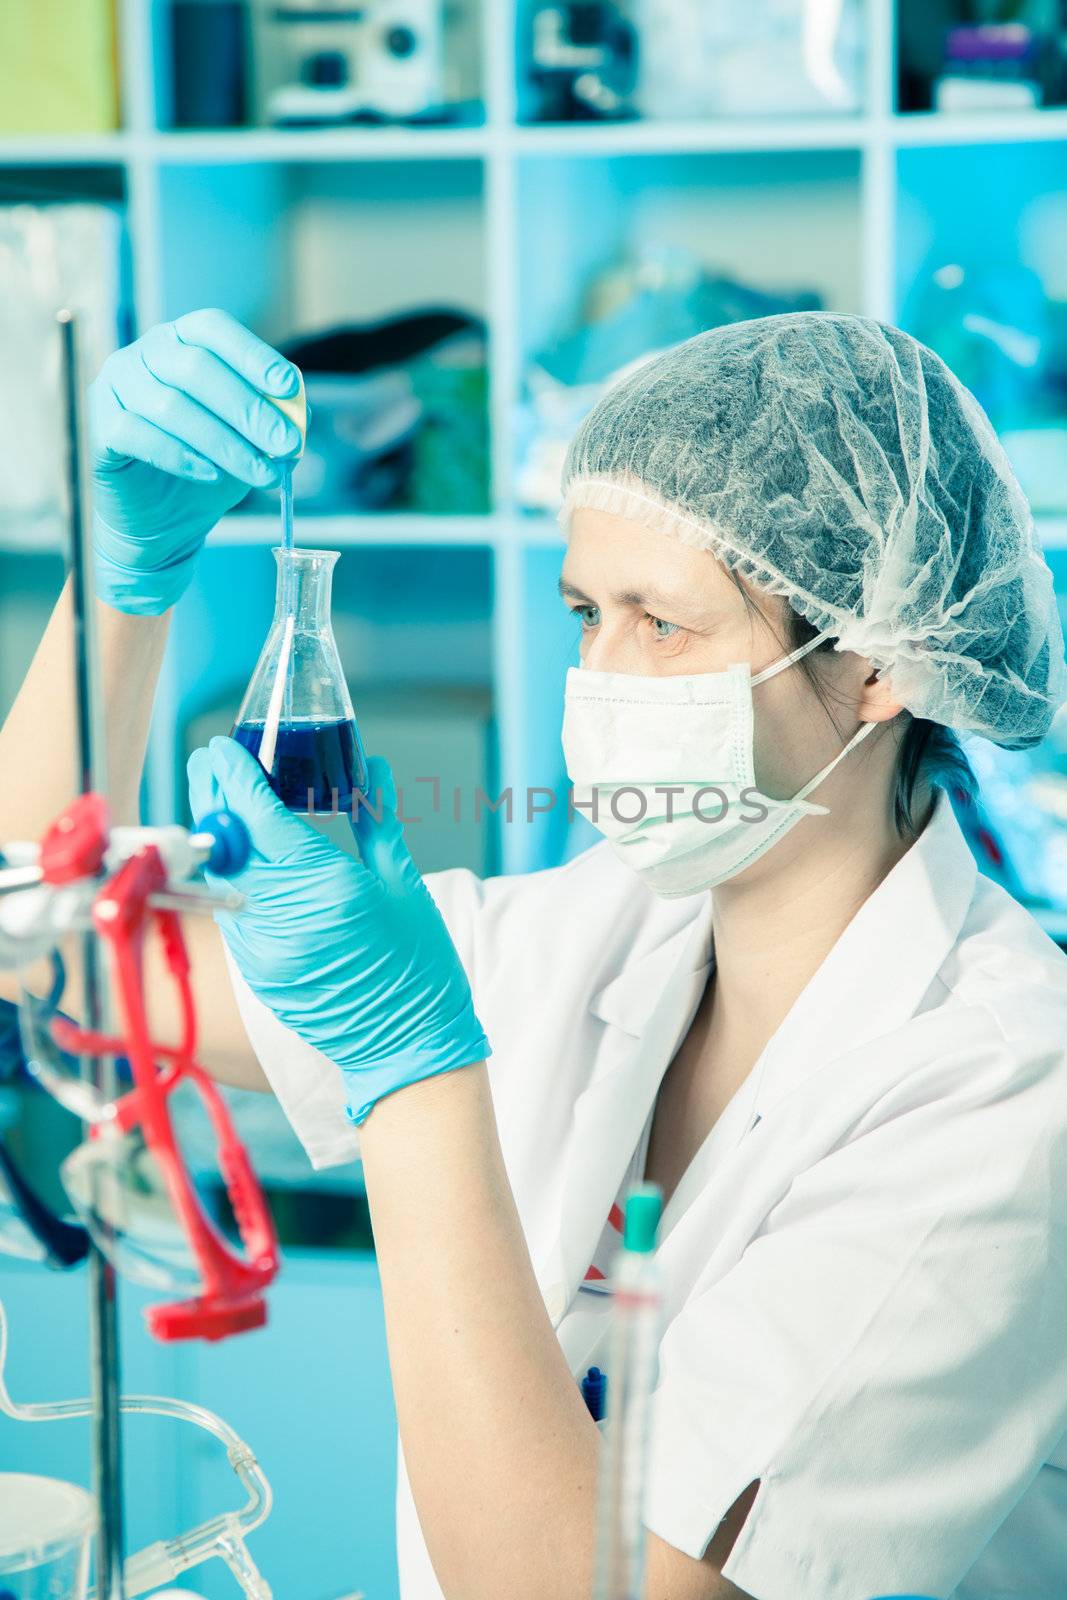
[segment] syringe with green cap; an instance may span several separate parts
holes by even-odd
[[[663,1200],[659,1187],[642,1183],[629,1192],[624,1208],[623,1242],[612,1269],[612,1297],[607,1374],[607,1417],[601,1444],[593,1600],[641,1600],[643,1592],[645,1541],[643,1509],[652,1392],[656,1381],[663,1300],[661,1280],[655,1251]]]

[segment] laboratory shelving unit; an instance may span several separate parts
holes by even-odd
[[[468,627],[458,671],[491,692],[497,743],[497,786],[552,785],[560,780],[559,703],[551,691],[573,655],[573,629],[553,595],[562,546],[552,518],[522,514],[516,499],[515,412],[528,357],[572,324],[588,273],[650,237],[696,248],[710,265],[765,289],[818,289],[828,307],[898,320],[909,285],[931,247],[983,229],[1014,240],[1022,204],[1067,187],[1067,110],[957,116],[895,111],[894,0],[867,0],[866,102],[861,115],[671,123],[521,125],[516,77],[516,0],[482,0],[480,31],[485,119],[481,126],[189,132],[160,127],[164,8],[160,0],[122,0],[120,31],[124,124],[114,135],[0,140],[0,168],[32,183],[33,173],[106,174],[125,198],[136,318],[141,329],[203,303],[224,306],[270,339],[428,303],[453,304],[485,317],[489,341],[490,512],[481,516],[373,515],[304,520],[303,538],[349,551],[353,618],[374,637],[363,669],[413,683],[456,663],[440,597]],[[196,592],[179,609],[158,705],[149,768],[149,803],[156,816],[181,815],[183,800],[173,732],[205,685],[247,676],[263,631],[273,574],[260,548],[274,541],[274,519],[237,515],[217,529]],[[556,822],[500,829],[494,862],[510,872],[548,863],[562,848]],[[1067,517],[1043,519],[1042,536],[1051,549],[1067,548]],[[1047,222],[1064,259],[1067,205]]]

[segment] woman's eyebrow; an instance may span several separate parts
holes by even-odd
[[[676,611],[680,608],[692,610],[692,606],[687,606],[685,599],[677,595],[668,595],[650,587],[642,592],[630,590],[617,592],[614,596],[616,603],[653,610]]]
[[[689,619],[695,622],[707,623],[718,615],[721,608],[715,601],[707,601],[691,594],[685,595],[660,591],[652,587],[639,591],[623,591],[616,593],[613,597],[617,604],[640,608],[653,615],[675,620]]]
[[[667,594],[650,588],[642,592],[631,590],[617,592],[612,597],[617,605],[643,608],[655,614],[663,613],[669,617],[684,616],[706,619],[710,608],[693,603],[693,598]],[[562,575],[558,581],[558,589],[562,598],[586,605],[595,605],[593,600]]]

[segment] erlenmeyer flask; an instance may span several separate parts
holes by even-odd
[[[290,810],[302,814],[328,815],[352,810],[355,792],[367,793],[367,765],[330,621],[331,576],[339,551],[279,548],[273,551],[279,569],[273,623],[239,711],[232,736],[259,759],[276,794]]]

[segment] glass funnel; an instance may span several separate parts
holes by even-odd
[[[231,736],[257,756],[276,794],[291,811],[307,815],[325,815],[352,810],[354,793],[367,793],[367,765],[333,633],[330,614],[332,575],[339,551],[281,548],[273,551],[278,567],[275,611],[272,625],[239,711]]]

